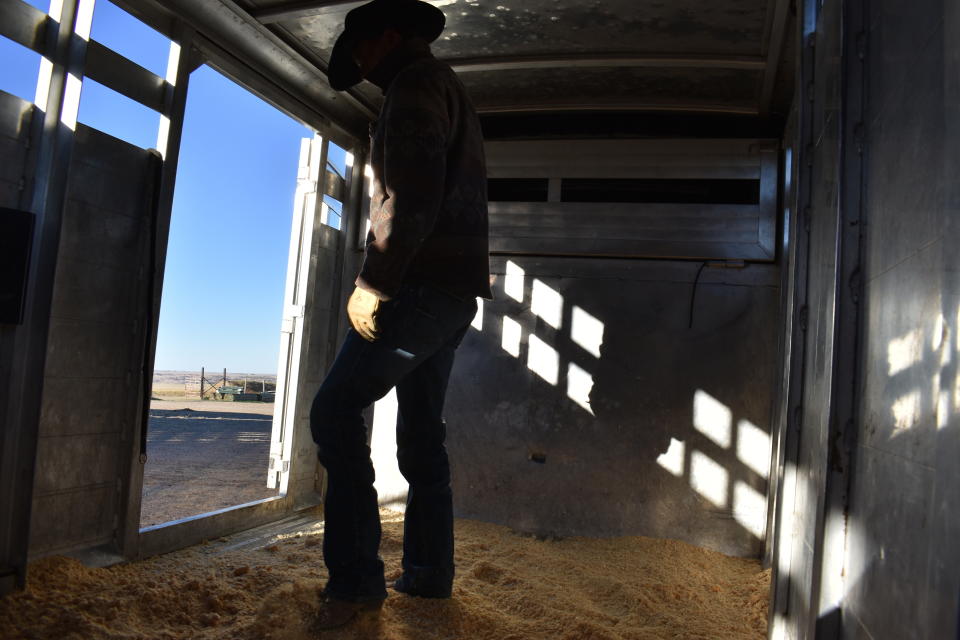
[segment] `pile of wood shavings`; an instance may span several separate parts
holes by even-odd
[[[145,561],[102,569],[85,567],[73,559],[58,557],[42,559],[30,565],[27,590],[0,599],[0,637],[14,639],[175,639],[300,640],[305,638],[411,640],[449,639],[532,640],[760,639],[766,637],[767,597],[770,575],[756,561],[734,558],[675,541],[644,538],[540,540],[522,536],[496,525],[461,520],[456,523],[458,573],[452,600],[429,600],[391,593],[379,618],[359,621],[346,628],[317,635],[310,629],[325,576],[320,551],[321,532],[314,530],[284,538],[264,548],[224,551],[213,542]],[[385,513],[382,551],[390,580],[399,575],[403,520]]]

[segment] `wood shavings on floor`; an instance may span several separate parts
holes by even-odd
[[[0,638],[35,640],[149,639],[298,640],[307,638],[409,640],[471,639],[484,640],[706,640],[766,638],[769,573],[756,561],[730,557],[677,541],[643,538],[538,540],[496,525],[458,519],[456,524],[457,574],[452,600],[431,600],[391,593],[379,617],[318,635],[309,631],[325,576],[321,556],[322,528],[314,526],[282,537],[258,548],[220,543],[201,545],[148,560],[105,568],[89,568],[70,558],[54,557],[39,560],[30,565],[27,590],[0,598]],[[388,580],[399,576],[403,517],[385,511],[381,551],[387,567]]]

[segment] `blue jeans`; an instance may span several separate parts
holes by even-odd
[[[428,285],[408,285],[394,299],[382,303],[377,317],[381,337],[370,343],[350,329],[334,363],[313,402],[310,417],[313,438],[318,448],[319,460],[327,472],[323,553],[330,577],[325,591],[333,597],[356,602],[386,598],[383,564],[378,555],[381,531],[367,427],[361,412],[396,386],[398,406],[397,453],[400,470],[409,485],[404,527],[403,568],[406,576],[427,584],[451,584],[454,575],[452,498],[442,410],[455,352],[477,310],[475,299],[462,300]]]

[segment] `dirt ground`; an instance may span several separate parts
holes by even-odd
[[[145,527],[278,495],[276,491],[266,487],[272,419],[274,403],[205,401],[170,398],[155,398],[151,403],[140,527]]]
[[[754,560],[733,558],[675,541],[644,538],[537,540],[492,524],[457,520],[457,575],[451,600],[425,600],[391,592],[380,615],[332,632],[318,633],[311,629],[325,575],[321,559],[322,522],[316,521],[251,545],[223,539],[145,561],[101,569],[84,567],[71,558],[55,557],[35,561],[29,568],[27,591],[0,598],[0,637],[12,640],[136,640],[301,640],[306,638],[408,640],[760,640],[766,636],[767,603],[770,575]],[[399,576],[403,516],[383,512],[384,534],[381,550],[390,579]]]

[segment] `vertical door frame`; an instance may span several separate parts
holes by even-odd
[[[140,522],[144,471],[147,458],[146,443],[152,385],[167,249],[190,74],[198,65],[199,54],[193,47],[194,30],[179,21],[172,27],[171,47],[179,46],[179,58],[174,77],[174,84],[165,83],[162,117],[167,119],[167,132],[166,149],[161,150],[162,159],[151,226],[147,231],[153,263],[149,265],[145,318],[147,327],[138,411],[138,425],[133,429],[129,453],[127,481],[124,485],[121,524],[117,534],[120,551],[124,557],[138,557],[140,544]]]

